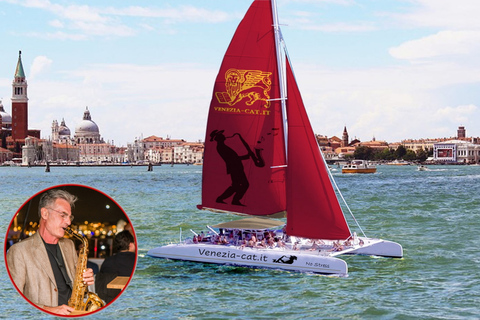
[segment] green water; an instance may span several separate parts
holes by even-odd
[[[205,225],[228,220],[229,216],[199,211],[194,208],[200,201],[201,166],[161,166],[148,173],[146,167],[104,168],[52,168],[51,173],[45,173],[43,168],[0,168],[0,218],[4,236],[15,211],[30,197],[41,190],[54,185],[72,183],[91,186],[112,196],[128,215],[136,231],[139,250],[137,269],[130,285],[125,292],[113,305],[89,318],[101,319],[114,318],[203,319],[471,319],[480,319],[480,253],[480,166],[436,166],[425,172],[417,171],[415,166],[401,167],[379,166],[377,174],[363,175],[344,175],[334,171],[336,181],[367,236],[383,238],[402,243],[405,255],[404,259],[393,259],[352,256],[344,257],[349,266],[349,277],[341,278],[267,270],[260,270],[201,264],[150,258],[145,255],[148,250],[169,241],[178,241],[180,227],[186,237],[189,229],[205,230]],[[0,275],[0,316],[12,318],[54,318],[32,307],[15,290],[3,266]]]

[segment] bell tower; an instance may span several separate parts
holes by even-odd
[[[348,146],[349,142],[349,137],[346,126],[345,125],[343,133],[342,138],[341,146],[344,147]]]
[[[27,84],[21,58],[21,51],[19,51],[19,56],[17,64],[13,83],[12,84],[12,92],[13,90],[12,99],[12,138],[14,141],[18,140],[22,140],[26,138],[28,134],[28,107]]]

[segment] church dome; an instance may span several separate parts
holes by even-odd
[[[4,107],[2,103],[2,101],[0,101],[0,114],[2,118],[2,125],[6,125],[7,124],[11,125],[12,123],[12,116],[5,112]]]
[[[96,123],[92,120],[91,121],[91,116],[87,106],[86,112],[85,110],[84,114],[83,119],[75,128],[75,132],[77,135],[80,134],[99,133],[99,129]]]
[[[71,131],[70,130],[66,125],[64,119],[63,119],[59,128],[58,134],[61,136],[69,136],[71,135]]]
[[[100,136],[99,129],[96,123],[92,119],[89,111],[87,107],[84,113],[83,120],[76,126],[75,130],[75,134],[74,138],[77,143],[82,144],[87,143],[85,144],[98,143],[104,143]]]

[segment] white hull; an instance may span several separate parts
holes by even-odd
[[[229,246],[209,244],[172,244],[152,249],[146,254],[152,257],[191,261],[207,263],[258,268],[262,268],[277,269],[300,272],[307,272],[331,275],[346,276],[348,272],[347,263],[343,260],[338,258],[322,255],[317,251],[297,251],[285,249],[274,249],[242,248],[235,246]]]
[[[384,240],[379,239],[375,239],[359,238],[361,239],[365,239],[365,246],[353,250],[347,253],[349,254],[353,254],[375,256],[379,256],[393,258],[403,258],[403,249],[401,245],[395,242]]]
[[[310,245],[301,245],[299,251],[286,248],[244,248],[232,245],[219,245],[206,243],[197,244],[189,242],[168,245],[149,250],[147,254],[151,257],[228,265],[247,267],[277,269],[290,271],[315,273],[331,275],[346,276],[348,272],[348,266],[344,260],[337,258],[338,255],[351,254],[377,256],[399,258],[403,257],[403,247],[397,243],[385,240],[361,237],[357,239],[363,243],[347,247],[340,251],[331,251],[332,245],[322,245],[320,250],[309,251]]]

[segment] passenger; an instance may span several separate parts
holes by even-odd
[[[285,248],[285,244],[281,238],[275,238],[276,246],[280,248]]]
[[[309,250],[310,251],[314,251],[319,249],[319,247],[314,239],[312,246]]]
[[[267,247],[265,239],[260,240],[262,241],[256,246],[261,248],[265,248]]]
[[[298,247],[299,243],[300,242],[295,242],[294,247],[293,245],[293,250],[296,250],[294,251],[300,250],[299,245]]]
[[[332,250],[331,248],[329,251],[341,251],[345,249],[344,245],[342,245],[340,241],[335,241],[333,244]]]
[[[193,240],[194,243],[198,243],[198,240],[197,235],[194,235]]]
[[[244,239],[245,240],[241,240],[240,243],[240,249],[244,249],[248,244],[248,241]]]
[[[267,246],[271,248],[273,248],[277,245],[276,244],[273,237],[269,237],[267,242]]]
[[[229,243],[228,238],[225,234],[223,237],[222,235],[220,240],[221,244],[225,245]]]
[[[252,238],[250,238],[247,242],[246,246],[248,247],[252,247],[252,248],[256,246],[256,241],[254,241],[255,237],[253,235]]]

